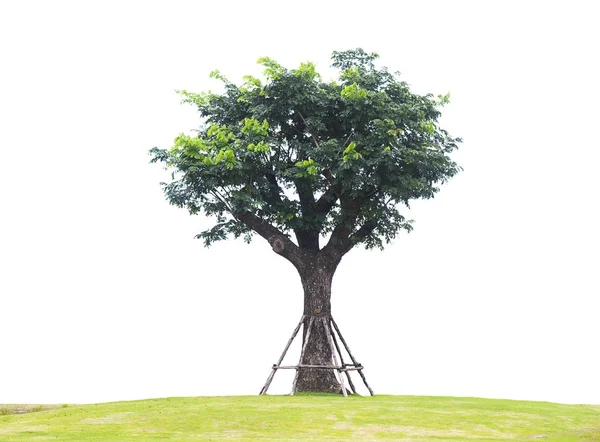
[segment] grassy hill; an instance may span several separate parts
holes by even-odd
[[[578,405],[564,405],[552,403],[467,398],[398,396],[352,397],[346,398],[330,395],[311,396],[255,396],[172,398],[87,405],[73,405],[56,408],[26,406],[0,406],[0,441],[150,441],[159,440],[192,441],[256,440],[311,441],[333,440],[346,441],[393,440],[404,441],[428,440],[437,441],[575,441],[579,440],[600,441],[600,406]]]

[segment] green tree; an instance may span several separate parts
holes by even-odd
[[[287,69],[267,57],[257,61],[264,66],[264,79],[246,76],[242,85],[236,85],[216,71],[210,75],[222,81],[225,91],[219,94],[182,91],[183,101],[197,106],[202,119],[199,131],[193,136],[179,134],[170,150],[151,148],[152,162],[163,162],[172,173],[173,180],[162,185],[168,202],[196,214],[203,213],[216,219],[215,226],[197,235],[208,246],[231,235],[250,241],[255,233],[269,242],[275,253],[288,260],[298,270],[304,291],[304,313],[306,317],[331,315],[330,301],[332,278],[343,256],[357,245],[382,248],[402,230],[411,230],[411,223],[400,211],[410,200],[432,198],[441,185],[461,169],[448,157],[460,141],[439,127],[440,107],[448,102],[448,96],[419,95],[411,92],[407,84],[386,69],[376,67],[377,54],[359,49],[333,53],[332,60],[339,73],[338,81],[324,82],[312,63],[303,63],[296,69]],[[332,356],[322,321],[316,321],[302,363],[318,365],[329,364]],[[300,369],[297,391],[340,391],[340,386],[330,370]]]

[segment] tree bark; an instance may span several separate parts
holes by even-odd
[[[331,316],[331,286],[335,271],[343,256],[356,243],[351,236],[352,231],[348,224],[354,221],[357,216],[347,207],[343,225],[335,228],[328,244],[319,251],[319,232],[295,230],[299,246],[294,243],[278,229],[248,211],[234,214],[237,219],[266,239],[272,247],[274,252],[290,261],[299,272],[304,290],[304,321],[302,346],[307,345],[300,361],[301,365],[334,366],[332,343],[329,338],[323,318],[329,323]],[[321,392],[342,393],[342,387],[335,374],[335,369],[309,368],[299,368],[294,385],[297,392]],[[308,202],[318,206],[330,204],[335,195],[327,195],[327,198]],[[307,339],[309,325],[311,327],[309,339]]]
[[[322,253],[311,254],[304,259],[303,265],[298,268],[304,291],[304,316],[303,345],[305,344],[310,318],[314,317],[310,335],[304,354],[300,363],[308,365],[333,365],[333,354],[323,322],[320,318],[331,319],[331,286],[334,273],[339,261],[333,257]],[[341,393],[341,386],[336,377],[333,370],[329,370],[309,368],[300,368],[298,374],[298,378],[295,391],[304,392],[322,392]]]

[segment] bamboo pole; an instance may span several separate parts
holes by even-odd
[[[327,318],[322,316],[322,320],[330,349],[331,349],[334,365],[338,366],[337,358],[335,348],[333,342],[331,329],[327,323]],[[347,393],[344,380],[344,377],[341,371],[338,368],[338,372],[343,395],[347,398]]]
[[[302,347],[299,363],[300,364],[301,364],[304,357],[305,352],[310,336],[310,335],[314,320],[314,316],[311,316],[308,325],[304,343]],[[299,373],[299,368],[296,369],[296,374],[293,383],[292,388],[291,395],[295,395],[297,382],[298,381]]]
[[[288,341],[281,356],[278,361],[273,367],[272,371],[267,380],[259,395],[266,394],[269,387],[273,379],[277,369],[282,362],[287,352],[298,332],[304,320],[305,316],[303,315],[300,321],[294,331],[291,337]]]
[[[287,366],[274,366],[274,368],[279,369],[296,369],[301,368],[322,369],[326,369],[330,370],[333,369],[341,371],[352,371],[361,370],[365,367],[361,366],[350,366],[322,365],[298,364],[299,365]]]
[[[345,340],[340,332],[340,331],[334,319],[332,317],[331,319],[332,323],[340,339],[347,351],[355,367],[357,367],[361,364],[358,364],[356,360],[353,356]],[[362,368],[358,370],[358,371],[365,385],[369,391],[371,396],[375,396],[372,390],[368,384],[364,375],[362,372]]]
[[[279,366],[275,368],[282,369],[291,369],[304,368],[325,369],[343,369],[345,368],[341,366],[329,365],[319,365],[301,364],[297,364],[299,365],[289,366]]]
[[[344,361],[343,356],[336,337],[334,333],[332,331],[331,335],[337,351],[340,357],[340,362],[342,366],[342,368],[346,368],[346,365]],[[349,385],[353,394],[356,394],[356,389],[347,370],[343,370],[348,380]]]

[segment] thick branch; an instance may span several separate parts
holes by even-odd
[[[348,252],[351,248],[360,243],[374,231],[377,226],[377,222],[374,220],[370,220],[364,224],[353,234],[349,237],[347,242],[344,245],[348,248],[344,250],[344,254]]]
[[[334,178],[330,170],[328,169],[324,169],[322,172],[322,174],[333,187],[334,184]]]
[[[319,250],[319,235],[320,229],[317,225],[311,226],[312,219],[315,219],[315,200],[311,183],[305,180],[297,179],[294,182],[300,202],[301,211],[303,220],[308,221],[306,224],[306,228],[296,228],[294,230],[300,249],[305,250]]]
[[[315,229],[311,230],[302,229],[296,228],[294,232],[300,248],[302,250],[306,250],[319,251],[319,231]]]
[[[297,267],[302,264],[300,249],[285,235],[278,229],[262,219],[249,212],[239,212],[234,214],[235,218],[267,240],[275,252],[285,258]]]
[[[310,216],[314,210],[315,201],[312,187],[310,183],[305,180],[299,179],[294,180],[294,181],[299,199],[303,217],[304,216]]]
[[[323,249],[329,251],[333,251],[337,254],[343,255],[344,244],[349,238],[352,233],[356,222],[358,218],[359,206],[357,201],[347,197],[340,198],[341,214],[341,219],[333,230],[328,243]]]
[[[356,245],[362,242],[374,231],[377,226],[377,220],[371,220],[366,222],[355,232],[350,234],[352,227],[348,225],[342,226],[343,222],[338,225],[332,234],[329,242],[325,248],[331,253],[333,253],[340,258],[351,250]],[[354,222],[356,222],[356,217],[354,217]]]
[[[338,194],[337,187],[332,184],[321,196],[315,203],[315,213],[325,215],[332,209],[336,202],[338,198]]]
[[[280,205],[282,202],[281,195],[282,191],[278,183],[275,175],[271,172],[266,172],[265,176],[269,184],[268,202],[272,205],[279,203]]]
[[[333,253],[341,258],[357,244],[361,242],[373,232],[377,226],[377,220],[373,219],[366,222],[357,230],[353,233],[357,223],[361,207],[361,200],[345,196],[347,197],[340,197],[341,217],[340,221],[333,230],[329,241],[325,248],[328,252]]]

